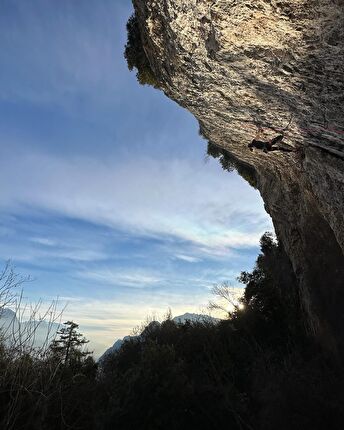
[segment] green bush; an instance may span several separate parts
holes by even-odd
[[[207,155],[212,157],[218,159],[223,169],[229,172],[236,170],[240,176],[248,182],[253,188],[257,189],[257,177],[255,169],[248,164],[241,161],[229,152],[210,142],[209,141],[207,149]]]
[[[128,36],[127,43],[125,49],[124,55],[127,61],[128,67],[130,71],[135,68],[137,71],[137,78],[139,83],[143,85],[147,84],[159,89],[159,83],[152,69],[144,49],[141,35],[137,19],[135,14],[129,18],[127,25],[127,32]]]

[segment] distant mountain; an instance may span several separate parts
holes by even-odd
[[[147,325],[147,326],[140,335],[136,336],[126,336],[122,339],[117,339],[113,346],[109,347],[99,359],[98,361],[100,362],[110,355],[120,350],[125,341],[132,339],[139,339],[144,336],[146,332],[154,329],[161,324],[157,321],[153,321]],[[177,316],[172,319],[176,324],[183,324],[189,321],[190,323],[201,322],[208,322],[216,324],[221,320],[211,317],[212,316],[192,313],[186,313],[182,315]]]
[[[16,319],[16,315],[15,312],[8,308],[1,308],[0,311],[0,326],[2,321],[7,320]]]
[[[26,341],[26,346],[30,348],[41,348],[41,347],[49,344],[54,338],[60,326],[60,324],[54,322],[50,323],[46,321],[37,321],[33,320],[25,321],[19,321],[15,312],[8,308],[0,308],[0,335],[6,344],[13,344],[18,338],[20,336],[22,340]]]
[[[139,336],[126,336],[122,339],[119,339],[110,347],[102,354],[98,360],[100,362],[110,355],[111,355],[118,351],[122,346],[125,341],[132,339],[135,339]]]
[[[174,317],[172,320],[178,324],[183,324],[188,321],[191,322],[210,322],[215,323],[220,321],[219,319],[206,315],[191,313],[186,313],[182,315]]]
[[[8,308],[1,308],[0,311],[0,332],[5,339],[9,334],[11,332],[19,327],[19,322],[17,318],[16,313],[12,310]]]

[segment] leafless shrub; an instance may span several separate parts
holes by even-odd
[[[61,320],[62,312],[58,310],[58,301],[53,301],[44,310],[42,301],[32,305],[25,303],[23,293],[19,288],[31,278],[18,275],[11,263],[7,262],[0,274],[0,397],[1,401],[0,408],[0,427],[8,430],[26,428],[22,420],[30,419],[31,424],[35,422],[37,416],[42,417],[42,409],[48,397],[57,394],[53,391],[58,389],[58,384],[51,384],[57,373],[61,363],[49,359],[49,345],[56,335],[57,327]]]
[[[242,289],[233,287],[226,282],[218,285],[214,285],[211,291],[214,296],[215,296],[215,300],[210,301],[208,305],[209,311],[213,311],[219,314],[223,315],[227,317],[231,317],[234,313],[238,311],[243,310],[244,305],[242,299]]]

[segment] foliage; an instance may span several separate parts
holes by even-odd
[[[152,69],[144,49],[141,35],[139,27],[138,21],[134,13],[129,19],[127,23],[127,32],[128,36],[127,43],[125,49],[124,55],[127,61],[128,67],[130,71],[135,68],[137,71],[137,75],[138,82],[142,85],[150,85],[156,88],[159,88],[159,84],[157,79]]]
[[[221,368],[228,369],[225,364],[230,355],[226,354],[219,361],[211,351],[220,339],[210,323],[195,323],[177,324],[167,319],[155,332],[151,332],[144,340],[133,340],[126,342],[118,354],[107,359],[103,366],[103,381],[107,400],[104,424],[105,429],[115,428],[122,429],[136,428],[145,429],[214,428],[234,424],[236,419],[227,400],[234,389],[231,379]],[[214,384],[217,377],[226,379],[226,384]]]
[[[257,188],[257,181],[256,172],[254,168],[248,164],[241,161],[229,152],[210,142],[209,141],[207,151],[207,155],[212,157],[218,159],[223,169],[229,172],[236,170],[240,176],[242,176],[253,188]]]
[[[65,429],[124,430],[139,429],[160,430],[229,428],[235,430],[341,429],[344,418],[344,375],[339,363],[309,335],[305,314],[299,297],[297,283],[291,264],[281,243],[276,242],[271,234],[265,234],[261,240],[261,252],[252,271],[241,273],[239,280],[246,286],[242,301],[243,307],[235,306],[228,318],[217,323],[211,321],[176,323],[169,316],[160,324],[150,321],[138,335],[127,340],[117,352],[110,354],[97,366],[89,355],[80,349],[86,342],[73,322],[68,322],[46,354],[15,353],[4,343],[0,343],[0,428],[24,430]],[[214,290],[217,295],[230,302],[233,297],[225,284]]]
[[[274,241],[272,235],[266,233],[261,240],[261,253],[252,272],[243,272],[239,280],[246,285],[243,301],[244,309],[237,307],[228,319],[216,324],[205,322],[178,324],[168,319],[160,325],[150,326],[144,336],[128,340],[118,352],[108,357],[102,365],[100,383],[103,387],[103,414],[100,421],[102,429],[173,429],[185,428],[278,429],[286,430],[292,428],[307,429],[340,428],[343,418],[343,375],[336,365],[308,334],[306,320],[298,294],[297,283],[289,260],[282,245]],[[222,288],[216,292],[224,293],[226,299],[232,300]]]
[[[56,339],[49,348],[50,335],[49,328],[59,315],[55,315],[55,305],[50,305],[40,321],[36,319],[39,313],[39,305],[32,308],[29,317],[29,329],[24,329],[21,318],[21,309],[26,307],[21,302],[22,295],[16,291],[20,285],[28,279],[18,276],[14,271],[9,262],[0,274],[0,325],[3,329],[0,340],[0,428],[6,430],[30,430],[93,429],[95,413],[94,404],[96,373],[97,367],[93,359],[80,348],[87,342],[77,331],[77,324],[70,322],[59,331],[60,338]],[[40,348],[35,347],[33,341],[38,326],[43,320],[48,329],[46,340]],[[1,319],[12,307],[15,311],[16,318],[9,328],[3,327]]]
[[[91,352],[82,350],[83,346],[89,342],[82,334],[77,331],[79,325],[71,321],[67,321],[61,329],[57,333],[58,337],[51,342],[50,348],[52,355],[58,358],[62,363],[67,364],[77,363],[78,364],[82,361],[88,356],[92,354]]]
[[[68,365],[63,365],[59,362],[47,357],[38,357],[31,354],[23,354],[14,358],[11,351],[2,347],[0,354],[0,428],[17,430],[36,429],[93,429],[95,412],[93,404],[94,386],[96,371],[94,360],[88,358],[77,367]]]

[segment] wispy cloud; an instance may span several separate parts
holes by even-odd
[[[38,244],[46,246],[51,247],[56,245],[56,242],[53,240],[48,238],[38,237],[34,237],[30,239],[32,240],[31,241]]]
[[[201,261],[203,261],[199,258],[195,257],[181,254],[176,254],[175,257],[180,260],[185,261],[189,263],[197,263]]]
[[[175,159],[164,161],[143,157],[132,160],[111,161],[106,162],[79,157],[66,160],[38,154],[20,154],[1,163],[0,178],[1,183],[7,182],[7,186],[0,189],[0,200],[3,208],[9,211],[27,211],[31,208],[54,211],[63,215],[111,227],[149,235],[170,235],[195,244],[200,251],[220,254],[231,248],[251,247],[256,245],[262,232],[271,226],[262,207],[257,193],[246,185],[235,175],[220,176],[215,165],[204,166],[200,163]],[[239,200],[242,217],[235,215]]]
[[[104,285],[110,285],[114,287],[120,286],[124,286],[132,288],[143,288],[147,286],[151,287],[165,280],[162,277],[152,273],[148,273],[142,270],[135,270],[128,268],[124,271],[107,270],[89,271],[83,271],[76,274],[80,277],[84,279],[95,281]]]
[[[0,137],[2,144],[0,163],[0,259],[13,258],[26,273],[33,275],[36,281],[28,286],[26,292],[30,299],[58,295],[70,303],[64,317],[76,320],[90,337],[97,352],[106,348],[117,338],[127,334],[148,315],[164,313],[170,306],[175,314],[199,311],[200,305],[206,303],[212,283],[227,281],[234,282],[240,270],[252,266],[260,234],[273,227],[265,212],[259,195],[236,175],[223,172],[213,159],[203,165],[204,150],[197,133],[197,122],[156,90],[138,86],[134,74],[129,74],[122,54],[126,38],[125,23],[132,9],[130,0],[72,2],[68,0],[59,0],[59,7],[44,0],[12,0],[1,5],[0,24],[3,35],[0,41]]]

